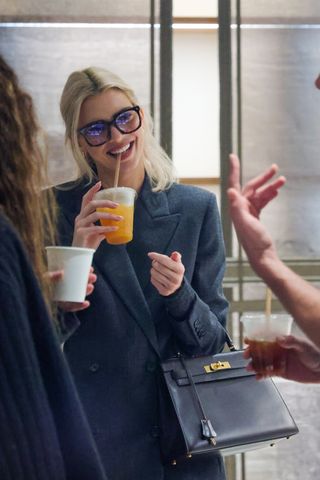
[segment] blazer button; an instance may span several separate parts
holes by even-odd
[[[90,365],[89,370],[93,373],[97,372],[100,368],[99,364],[95,363],[94,363]]]
[[[152,361],[148,361],[146,364],[146,371],[150,373],[152,373],[156,371],[157,367],[157,363]]]
[[[151,437],[155,438],[159,438],[160,434],[160,427],[157,425],[153,425],[150,431],[150,433]]]

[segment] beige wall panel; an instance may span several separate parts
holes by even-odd
[[[137,21],[149,21],[150,1],[148,0],[120,1],[114,0],[53,0],[0,0],[0,10],[1,14],[0,18],[4,19],[7,17],[17,18],[28,17],[39,17],[74,18],[75,22],[78,19],[92,18],[97,20],[117,21],[121,22],[128,21],[129,19]]]
[[[319,22],[320,18],[320,4],[319,0],[241,0],[241,13],[243,22],[250,21],[256,21],[259,23],[263,23],[272,19],[273,22],[278,23],[315,23]]]

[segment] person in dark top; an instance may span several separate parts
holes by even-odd
[[[53,321],[49,314],[50,297],[44,257],[44,237],[52,239],[54,229],[51,220],[52,201],[49,197],[50,192],[41,192],[45,179],[44,157],[38,143],[40,132],[36,122],[31,97],[20,88],[16,75],[0,56],[0,480],[107,480],[69,370],[60,348]]]
[[[66,138],[79,167],[79,181],[66,188],[56,190],[61,214],[60,231],[62,244],[96,248],[93,263],[98,276],[92,296],[90,309],[77,314],[80,325],[63,346],[108,476],[111,480],[225,480],[223,461],[219,454],[190,458],[173,465],[164,462],[161,449],[162,425],[158,402],[171,409],[159,372],[159,362],[180,352],[186,355],[218,353],[225,343],[225,326],[228,304],[221,289],[225,265],[225,252],[219,212],[214,194],[203,189],[176,183],[171,161],[153,136],[151,120],[128,85],[115,74],[96,66],[71,73],[61,96],[61,110],[66,126]],[[135,207],[133,240],[126,245],[110,245],[105,240],[104,233],[113,227],[101,227],[97,221],[113,214],[96,212],[100,202],[112,207],[111,201],[93,199],[100,187],[113,186],[117,160],[121,154],[119,185],[134,188],[137,193]],[[191,130],[187,118],[185,128]]]

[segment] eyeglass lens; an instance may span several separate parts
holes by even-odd
[[[83,133],[86,139],[90,145],[94,146],[98,146],[106,142],[110,139],[111,135],[111,127],[114,126],[122,133],[131,133],[136,130],[140,127],[141,123],[139,112],[137,109],[131,109],[119,113],[111,122],[101,120],[89,126],[85,129]]]

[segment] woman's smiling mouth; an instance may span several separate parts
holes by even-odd
[[[131,150],[132,147],[134,142],[131,142],[121,147],[116,149],[112,149],[107,152],[107,154],[112,156],[116,156],[121,154],[122,157],[125,156],[126,152],[130,152],[128,151]]]

